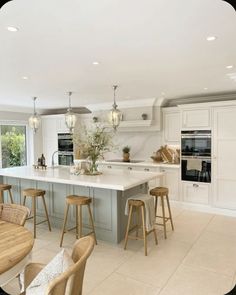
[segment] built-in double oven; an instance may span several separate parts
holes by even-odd
[[[211,130],[192,130],[190,131],[182,131],[181,134],[181,178],[183,181],[204,182],[211,183]]]
[[[73,139],[72,134],[68,133],[59,133],[58,136],[58,164],[61,165],[68,165],[72,164],[74,159],[73,152]]]

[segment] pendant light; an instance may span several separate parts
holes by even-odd
[[[29,121],[29,125],[31,129],[32,128],[34,132],[35,134],[38,129],[40,125],[40,120],[41,122],[40,116],[36,113],[35,102],[37,98],[38,97],[33,97],[33,104],[34,110],[33,114],[30,117],[28,121]]]
[[[119,106],[116,103],[116,90],[118,87],[118,85],[113,85],[114,95],[114,102],[112,106],[112,109],[110,113],[110,118],[112,126],[116,132],[118,126],[119,126],[121,119],[122,114],[120,110],[116,108]]]
[[[72,112],[71,103],[71,98],[72,92],[68,92],[69,98],[69,106],[66,114],[65,115],[65,121],[66,125],[71,133],[73,132],[77,119],[76,114]]]

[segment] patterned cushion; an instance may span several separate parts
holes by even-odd
[[[49,283],[54,279],[67,270],[69,266],[73,265],[74,263],[72,259],[69,255],[65,249],[64,249],[56,255],[43,269],[34,279],[31,283],[27,288],[25,294],[28,295],[40,295],[45,294],[45,292]]]

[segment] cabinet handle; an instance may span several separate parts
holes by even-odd
[[[110,165],[108,165],[107,168],[111,169],[113,167]]]
[[[150,171],[150,169],[148,168],[144,168],[144,171]]]
[[[193,187],[198,188],[200,186],[197,184],[193,184]]]
[[[128,167],[128,170],[132,170],[132,167]]]

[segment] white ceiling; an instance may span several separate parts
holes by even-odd
[[[226,74],[236,72],[236,12],[228,3],[219,0],[70,0],[14,0],[4,5],[0,12],[0,105],[9,105],[23,107],[32,107],[32,96],[38,96],[37,108],[51,108],[68,106],[66,92],[71,90],[75,92],[72,96],[72,106],[82,106],[93,103],[112,101],[113,94],[112,85],[118,83],[117,101],[156,97],[161,97],[163,91],[166,98],[176,98],[190,95],[236,91],[236,82]],[[14,33],[6,30],[6,26],[16,26],[20,30]],[[206,41],[206,36],[217,35],[217,40],[213,42]],[[230,64],[234,65],[234,69],[225,69]],[[23,80],[21,76],[28,76],[29,80]],[[98,61],[100,65],[93,65],[93,61]]]

